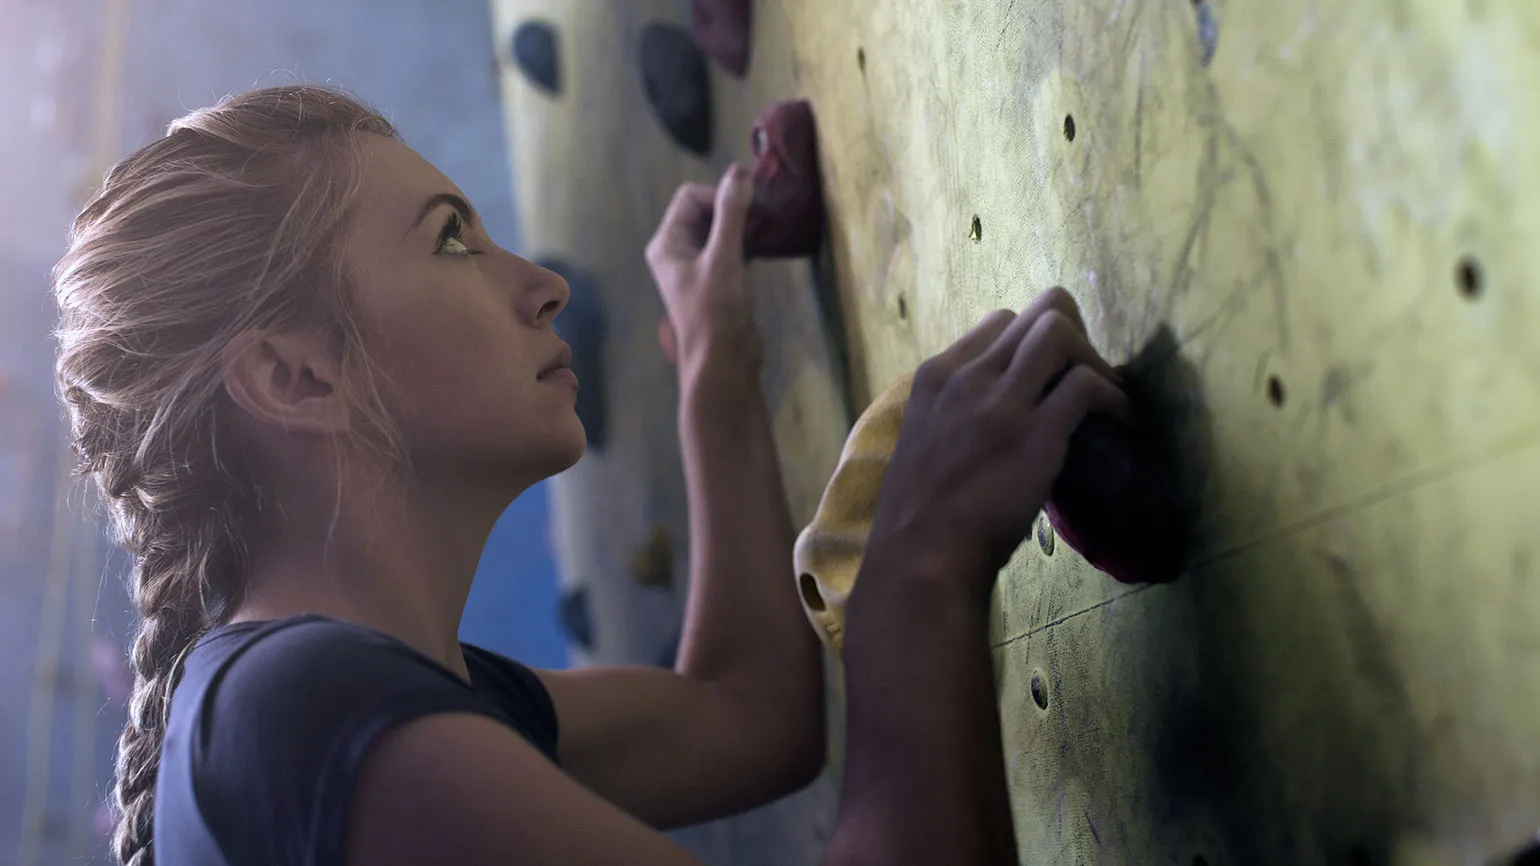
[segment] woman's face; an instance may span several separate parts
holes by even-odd
[[[582,456],[586,438],[574,410],[577,384],[568,367],[570,352],[553,331],[552,322],[568,300],[569,288],[562,278],[502,249],[490,239],[461,192],[432,165],[401,142],[366,135],[364,172],[353,232],[344,257],[355,288],[365,344],[391,390],[391,409],[419,474],[498,484],[527,485],[567,468]]]

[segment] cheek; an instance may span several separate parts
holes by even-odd
[[[528,346],[508,312],[497,310],[487,303],[444,303],[405,305],[381,313],[371,348],[374,358],[394,386],[406,415],[416,423],[432,426],[462,418],[481,415],[512,402],[520,402],[521,380],[529,377],[533,386],[533,366],[528,376],[519,375],[531,363],[524,358]]]

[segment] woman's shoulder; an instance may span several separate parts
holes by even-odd
[[[287,743],[307,724],[314,729],[303,732],[314,740],[328,728],[363,723],[370,714],[390,711],[390,706],[413,702],[463,704],[468,708],[480,704],[475,690],[448,670],[402,642],[364,626],[315,615],[303,615],[277,620],[233,624],[218,628],[199,641],[188,656],[183,676],[173,698],[173,717],[181,709],[198,716],[198,727],[208,732],[240,731],[242,748],[271,739]]]
[[[291,859],[304,851],[338,851],[340,830],[358,765],[373,742],[392,727],[432,713],[457,712],[497,715],[495,707],[451,672],[401,642],[366,627],[318,616],[228,625],[210,632],[188,653],[182,678],[173,692],[171,717],[163,750],[156,822],[203,828],[225,850],[261,852],[256,862],[337,862],[323,857],[316,860]]]

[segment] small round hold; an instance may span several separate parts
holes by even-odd
[[[607,340],[607,322],[596,275],[561,259],[541,258],[536,264],[558,275],[567,283],[569,290],[568,303],[553,321],[553,328],[560,337],[570,345],[572,352],[571,368],[581,384],[573,409],[584,429],[589,448],[603,449],[607,442],[607,412],[608,402],[603,359]]]
[[[584,649],[593,649],[594,637],[588,595],[586,587],[576,587],[565,594],[561,600],[559,611],[559,619],[568,637]]]
[[[538,21],[527,21],[516,29],[512,38],[510,52],[517,66],[535,86],[553,95],[560,93],[560,75],[559,46],[556,32],[550,24]]]
[[[1037,540],[1043,553],[1050,556],[1054,553],[1055,543],[1055,534],[1050,522],[1045,516],[1041,516],[1037,522]]]
[[[655,661],[655,666],[666,669],[673,669],[676,665],[678,653],[682,639],[682,633],[676,632],[662,648]]]
[[[660,22],[652,22],[645,26],[640,36],[638,58],[646,98],[655,115],[676,144],[693,153],[705,157],[712,149],[714,123],[709,75],[705,57],[689,33],[678,27]]]
[[[1034,702],[1040,710],[1047,710],[1049,702],[1047,686],[1040,672],[1034,671],[1031,678],[1030,685],[1030,691]]]

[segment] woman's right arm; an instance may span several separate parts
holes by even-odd
[[[986,626],[988,602],[995,576],[1026,535],[1063,461],[1069,435],[1089,411],[1125,412],[1113,372],[1090,346],[1072,298],[1061,290],[1049,290],[1019,315],[995,313],[918,371],[897,445],[885,479],[860,579],[848,605],[845,650],[848,729],[844,795],[826,866],[902,866],[943,862],[965,866],[1016,862]],[[370,751],[355,785],[347,836],[348,864],[584,864],[625,863],[640,866],[691,866],[699,862],[665,837],[581,786],[509,729],[477,715],[440,715],[409,723],[383,737]]]

